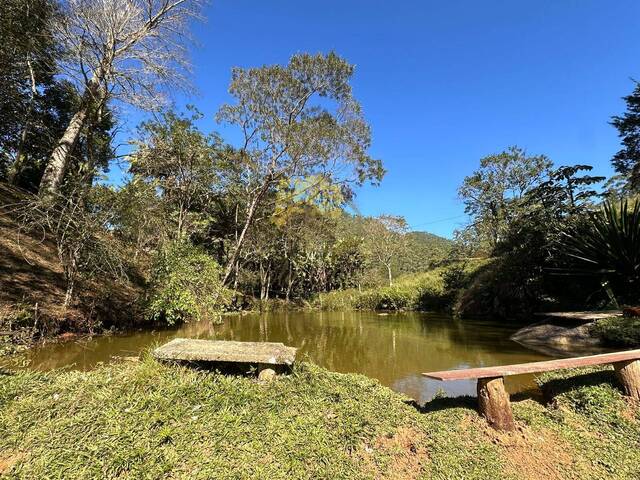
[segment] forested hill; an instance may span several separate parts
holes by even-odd
[[[432,233],[421,231],[407,232],[406,239],[408,246],[405,253],[399,260],[397,266],[399,273],[407,273],[422,272],[430,269],[436,264],[446,258],[451,250],[454,243],[452,240],[441,237]]]

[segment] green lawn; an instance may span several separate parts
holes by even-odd
[[[405,398],[363,376],[332,373],[310,364],[300,364],[292,374],[263,385],[251,378],[227,376],[161,365],[148,358],[138,364],[123,363],[104,366],[90,372],[65,372],[0,374],[0,471],[8,478],[185,478],[289,479],[308,478],[436,478],[440,479],[545,478],[640,478],[640,432],[638,407],[628,402],[614,385],[610,372],[602,371],[561,380],[545,379],[554,394],[553,403],[547,407],[529,398],[515,403],[514,408],[519,427],[515,434],[500,434],[490,430],[476,414],[471,399],[437,399],[420,411],[408,404]]]

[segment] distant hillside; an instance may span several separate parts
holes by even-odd
[[[396,267],[397,274],[421,272],[428,270],[446,257],[449,253],[453,245],[453,241],[428,232],[415,231],[408,234],[409,249],[407,254],[398,260]]]

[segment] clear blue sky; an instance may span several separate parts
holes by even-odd
[[[373,129],[372,155],[383,159],[388,172],[380,187],[365,187],[358,192],[357,204],[363,214],[391,213],[404,215],[413,228],[447,236],[466,219],[455,191],[463,178],[476,168],[481,157],[516,144],[533,154],[546,154],[557,164],[592,163],[597,174],[611,174],[609,160],[619,147],[616,131],[608,124],[609,118],[625,109],[621,97],[632,91],[631,77],[640,79],[640,0],[549,0],[545,1],[451,0],[396,1],[348,0],[303,1],[283,0],[213,0],[206,10],[207,22],[194,27],[200,46],[193,51],[195,84],[200,93],[191,99],[207,116],[203,129],[216,129],[232,141],[233,135],[213,123],[213,116],[221,104],[230,100],[227,92],[231,67],[283,63],[295,52],[326,52],[333,50],[357,66],[352,86]]]

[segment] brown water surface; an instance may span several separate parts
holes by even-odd
[[[43,370],[60,368],[91,369],[101,362],[110,362],[114,356],[133,356],[176,337],[229,340],[282,342],[299,348],[298,359],[309,360],[333,371],[360,373],[379,380],[383,384],[407,395],[422,403],[432,398],[440,388],[450,396],[468,394],[475,395],[475,381],[440,382],[422,377],[420,372],[498,365],[543,360],[548,357],[525,348],[509,339],[515,328],[503,323],[487,321],[456,320],[446,315],[418,313],[381,314],[374,312],[318,312],[308,313],[290,312],[225,316],[221,325],[215,325],[208,322],[193,322],[172,330],[136,332],[124,335],[101,336],[63,343],[48,344],[25,353],[19,360],[25,367]],[[532,375],[506,378],[507,387],[512,393],[534,387]]]

